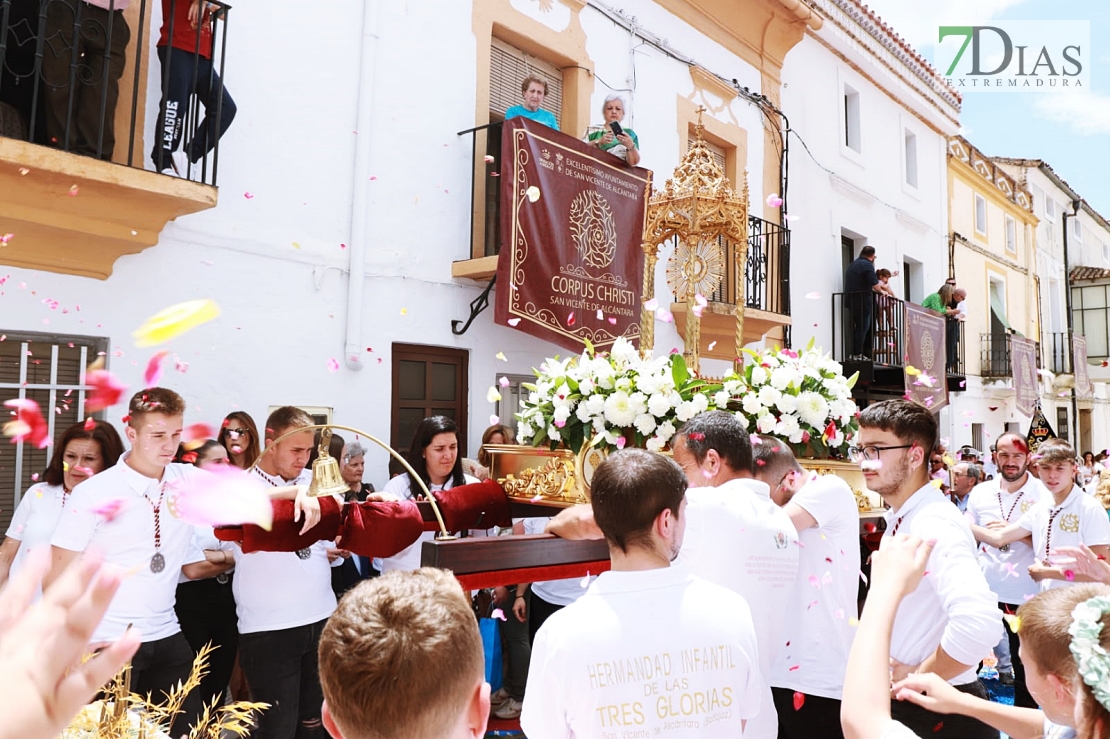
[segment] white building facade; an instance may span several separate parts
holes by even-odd
[[[208,297],[222,309],[220,317],[170,342],[162,384],[180,391],[188,403],[186,422],[217,424],[233,409],[251,413],[261,429],[271,408],[293,403],[406,448],[414,426],[426,413],[452,414],[462,425],[466,452],[473,456],[492,415],[511,423],[515,390],[546,357],[568,352],[494,322],[492,309],[477,316],[465,333],[454,333],[451,321],[465,322],[488,281],[493,265],[478,236],[482,217],[473,135],[456,133],[492,121],[518,100],[520,78],[537,70],[551,80],[548,102],[564,130],[578,136],[601,119],[602,100],[613,90],[626,97],[625,126],[637,130],[645,165],[662,185],[687,148],[701,106],[707,133],[738,187],[746,170],[754,213],[771,220],[778,214],[760,205],[778,186],[778,155],[767,151],[764,115],[730,83],[778,98],[782,60],[808,24],[821,24],[804,5],[773,0],[746,3],[631,0],[620,10],[581,0],[372,3],[338,0],[324,12],[305,12],[303,4],[281,1],[233,8],[224,74],[239,114],[220,144],[218,206],[168,223],[152,246],[118,258],[105,280],[67,263],[40,269],[14,266],[0,246],[0,398],[37,398],[56,435],[83,417],[81,371],[99,352],[132,393],[143,386],[143,371],[155,349],[138,349],[130,334],[150,315],[181,301]],[[0,524],[45,463],[49,450],[6,446],[0,465]],[[112,173],[160,196],[202,187],[110,164]],[[155,61],[146,80],[139,131],[154,141],[160,79]],[[379,486],[386,481],[386,453],[370,450],[365,480]],[[47,150],[75,177],[90,160],[33,146],[27,160]],[[658,324],[656,350],[682,345],[673,326]],[[12,246],[31,237],[5,225],[16,212],[0,202],[0,233],[13,232]],[[500,404],[486,398],[501,376],[513,381]],[[88,183],[57,207],[79,204],[96,189]],[[759,34],[769,25],[783,29],[780,40],[764,43]],[[81,261],[86,247],[79,234],[72,242],[72,261]],[[125,406],[109,408],[105,417],[120,428]],[[667,296],[663,259],[658,272],[658,295]],[[30,163],[23,183],[33,187],[39,171]],[[148,36],[144,56],[151,60],[157,32]],[[728,29],[708,18],[722,14]],[[115,227],[126,237],[125,217]],[[162,22],[154,6],[153,28]]]
[[[1035,215],[1040,219],[1037,227],[1036,274],[1038,284],[1041,331],[1041,366],[1054,376],[1065,375],[1063,382],[1043,375],[1041,403],[1046,416],[1056,432],[1078,442],[1078,451],[1100,451],[1110,446],[1110,374],[1105,364],[1110,358],[1110,332],[1106,320],[1105,284],[1110,283],[1110,223],[1089,205],[1046,161],[1030,159],[996,158],[999,165],[1026,186],[1032,194]],[[1071,374],[1068,338],[1069,285],[1075,333],[1086,335],[1088,347],[1088,373],[1093,385],[1092,398],[1078,400],[1074,408],[1066,377]],[[1065,228],[1067,232],[1067,260],[1065,256]]]

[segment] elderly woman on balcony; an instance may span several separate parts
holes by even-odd
[[[610,93],[605,99],[602,110],[605,123],[600,126],[591,126],[585,138],[588,143],[623,159],[630,165],[635,166],[640,162],[639,140],[636,133],[631,128],[622,128],[620,124],[625,114],[625,102],[622,96]]]

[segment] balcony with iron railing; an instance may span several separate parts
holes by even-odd
[[[0,0],[0,232],[8,236],[0,253],[0,264],[107,279],[118,257],[155,245],[168,220],[214,207],[217,200],[218,134],[230,121],[235,111],[222,86],[230,6],[218,0],[208,0],[197,30],[187,28],[190,0],[163,0],[164,27],[151,28],[153,0],[110,0],[109,9],[74,0]],[[155,162],[167,137],[175,141],[178,133],[194,152],[195,164],[179,164],[176,177],[158,173],[174,161]],[[161,88],[175,92],[167,97],[186,100],[183,105],[146,98],[148,76],[161,75]],[[153,35],[158,36],[160,65],[153,65],[147,53]],[[143,141],[147,119],[155,121],[155,141]],[[196,39],[192,50],[185,49],[187,39]]]
[[[999,379],[1012,378],[1013,374],[1012,367],[1010,334],[980,333],[980,377],[987,379]],[[1043,345],[1038,345],[1037,358],[1037,369],[1042,366],[1041,350]]]
[[[904,301],[871,291],[858,293],[835,293],[832,297],[833,341],[833,357],[843,364],[847,375],[859,371],[859,384],[863,387],[891,390],[904,386],[905,346],[905,320]],[[963,391],[966,373],[963,323],[956,321],[946,321],[946,329],[953,326],[956,330],[955,362],[946,366],[945,371],[949,392]]]
[[[1042,340],[1040,344],[1039,359],[1041,367],[1057,375],[1071,373],[1070,336],[1070,332],[1047,332],[1042,335]]]

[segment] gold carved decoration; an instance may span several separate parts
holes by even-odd
[[[524,469],[515,474],[510,473],[505,477],[497,480],[510,498],[533,500],[570,500],[574,502],[586,502],[585,498],[578,493],[573,460],[565,458],[552,458],[540,467]]]
[[[684,358],[692,371],[699,371],[700,316],[693,311],[699,295],[706,297],[715,290],[723,276],[723,267],[713,268],[712,263],[721,264],[725,262],[720,252],[722,239],[731,252],[737,289],[742,289],[747,253],[748,194],[745,174],[741,192],[735,192],[703,139],[702,115],[706,108],[699,107],[694,142],[662,190],[654,192],[648,202],[643,241],[645,256],[644,303],[654,299],[654,271],[661,246],[672,238],[677,240],[677,248],[668,269],[668,280],[678,299],[685,301],[687,308]],[[641,353],[651,352],[654,342],[654,313],[644,309],[641,321]],[[736,302],[735,356],[738,370],[743,346],[744,301],[740,295]],[[714,248],[720,256],[714,261]]]

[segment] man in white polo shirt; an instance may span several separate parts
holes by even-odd
[[[686,536],[677,564],[694,574],[736,592],[755,607],[752,612],[759,648],[759,664],[762,683],[769,686],[772,662],[783,644],[784,614],[798,573],[799,550],[797,533],[788,515],[771,500],[769,486],[752,478],[752,449],[749,435],[743,423],[728,412],[712,411],[697,415],[683,426],[673,440],[673,455],[691,486],[687,493]],[[577,506],[561,512],[547,527],[547,532],[568,538],[601,538],[589,506]],[[749,721],[744,737],[771,739],[777,738],[777,719],[770,691],[764,691],[759,713]]]
[[[901,533],[935,542],[926,574],[917,588],[902,601],[895,620],[891,648],[893,678],[898,681],[911,672],[934,672],[961,691],[986,699],[986,691],[976,677],[976,665],[1002,637],[1001,614],[976,559],[976,544],[966,519],[929,478],[928,460],[938,441],[937,419],[922,405],[898,398],[869,405],[859,416],[860,432],[848,455],[861,466],[868,489],[879,494],[890,507],[886,515],[886,537]],[[998,732],[976,720],[962,716],[937,714],[912,704],[894,701],[891,715],[920,736],[941,739],[998,739]]]
[[[976,486],[967,497],[967,515],[975,533],[977,527],[987,527],[996,521],[1007,525],[1018,521],[1036,505],[1043,504],[1048,495],[1041,482],[1028,472],[1029,450],[1025,437],[1008,431],[996,440],[994,457],[997,461],[999,476]],[[984,544],[980,546],[979,562],[989,585],[998,598],[998,606],[1004,613],[1015,614],[1018,608],[1040,590],[1028,573],[1028,567],[1034,563],[1034,554],[1030,540],[1023,538],[1000,549]],[[1038,706],[1026,687],[1024,667],[1020,660],[1018,635],[1004,622],[1014,674],[1015,706],[1033,708]]]
[[[238,615],[240,662],[255,700],[272,704],[261,716],[254,739],[327,739],[321,720],[322,692],[318,675],[317,646],[324,624],[336,607],[327,552],[332,543],[319,541],[297,552],[244,552],[236,546],[233,588]],[[313,447],[313,430],[307,429],[275,444],[275,440],[289,431],[313,425],[313,419],[304,411],[289,405],[275,410],[266,421],[266,449],[252,473],[275,487],[310,484],[312,471],[304,469]]]
[[[205,562],[204,553],[191,546],[193,527],[170,514],[168,502],[174,486],[205,478],[207,474],[192,465],[171,464],[178,447],[183,425],[184,401],[176,392],[162,388],[147,388],[131,398],[125,432],[132,449],[116,465],[84,482],[68,513],[62,517],[51,539],[53,564],[47,585],[87,548],[103,553],[104,559],[128,572],[93,637],[93,644],[118,640],[130,626],[138,630],[143,642],[132,660],[131,689],[138,694],[152,693],[156,702],[189,674],[194,655],[180,629],[174,609],[176,589],[180,573],[191,574],[190,565]],[[201,710],[199,692],[192,691],[172,725],[172,736],[186,734]]]
[[[742,596],[670,566],[683,544],[686,482],[683,472],[670,460],[656,453],[633,449],[615,453],[597,468],[591,484],[593,512],[609,546],[613,570],[600,575],[581,599],[551,615],[539,630],[533,649],[521,724],[529,739],[568,739],[572,737],[671,736],[738,737],[746,720],[757,712],[765,689],[758,668],[758,652],[750,611]]]
[[[799,536],[799,575],[793,583],[791,599],[782,616],[786,624],[783,643],[772,666],[771,683],[781,739],[843,739],[840,716],[845,667],[854,637],[853,621],[858,615],[858,585],[861,560],[859,545],[859,511],[850,486],[834,474],[818,475],[802,470],[787,443],[765,436],[753,449],[755,477],[771,486],[771,499],[788,514]]]

